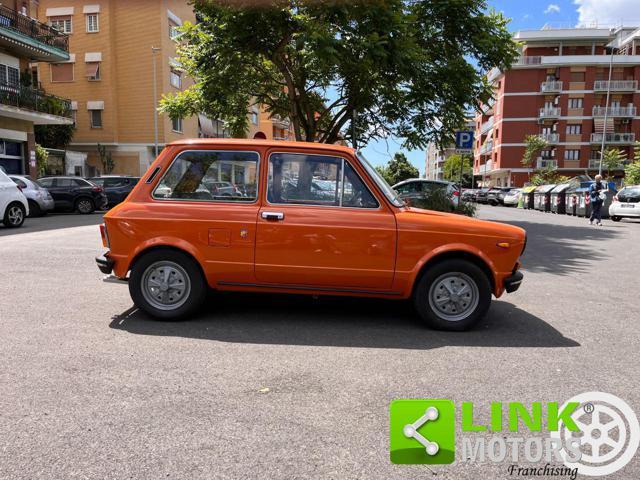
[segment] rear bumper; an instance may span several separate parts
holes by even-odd
[[[114,264],[115,264],[114,260],[109,258],[105,255],[102,255],[95,258],[96,263],[98,267],[101,272],[108,275],[112,273]]]
[[[504,282],[504,287],[507,293],[512,293],[518,290],[523,280],[524,275],[521,271],[517,271],[510,276],[504,279],[503,284]]]

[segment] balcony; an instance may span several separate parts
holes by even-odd
[[[270,117],[274,125],[278,128],[284,129],[288,129],[290,127],[290,123],[289,119],[284,119],[282,118],[278,115],[274,115]]]
[[[484,164],[479,166],[478,170],[478,174],[485,174],[492,171],[493,169],[493,162],[494,161],[490,160]]]
[[[482,145],[479,151],[480,155],[488,154],[492,152],[493,148],[493,141],[489,141]]]
[[[550,144],[554,144],[559,142],[559,134],[557,133],[542,133],[544,134],[540,134],[537,136],[546,142],[546,143]]]
[[[539,110],[539,118],[556,118],[560,117],[561,113],[561,108],[559,107],[544,107]]]
[[[2,116],[30,121],[36,124],[72,124],[72,118],[71,101],[52,95],[46,93],[41,89],[3,83],[0,83],[0,113]]]
[[[615,144],[619,145],[634,144],[635,142],[635,133],[606,133],[604,140],[605,144]],[[590,139],[591,143],[596,144],[601,144],[603,140],[603,133],[592,133]]]
[[[481,125],[481,134],[484,134],[492,128],[494,124],[494,119],[492,116],[490,119],[485,122]]]
[[[514,65],[540,65],[542,62],[542,56],[520,56],[514,63]]]
[[[588,169],[593,170],[599,170],[600,163],[600,159],[599,157],[597,158],[590,158],[588,164]],[[609,169],[613,170],[623,170],[624,168],[624,164],[620,164]],[[603,170],[607,169],[606,165],[603,162]]]
[[[540,169],[544,168],[548,168],[550,167],[555,169],[558,165],[557,164],[557,160],[554,159],[538,157],[536,163],[536,168]]]
[[[607,117],[632,117],[636,115],[636,106],[631,105],[624,107],[614,107],[594,106],[592,112],[592,116],[597,117],[601,117],[605,116],[605,112]]]
[[[69,60],[68,36],[45,24],[41,23],[10,8],[0,5],[0,46],[12,53],[32,60],[50,62]]]
[[[495,99],[491,99],[487,104],[482,105],[481,110],[484,115],[492,115],[493,113],[495,103]]]
[[[558,93],[562,91],[563,86],[563,82],[561,81],[546,81],[541,83],[541,92],[544,93]]]
[[[609,84],[610,86],[610,91],[633,91],[637,90],[638,84],[638,80],[615,80],[610,82],[606,81],[599,80],[594,82],[594,91],[605,91],[609,90]]]

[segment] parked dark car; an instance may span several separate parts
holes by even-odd
[[[55,203],[55,210],[70,211],[77,211],[83,214],[91,213],[97,209],[105,209],[108,203],[108,199],[104,192],[103,188],[83,178],[70,176],[59,176],[55,177],[45,177],[38,179],[39,184],[47,189],[53,198]]]
[[[487,193],[487,203],[494,206],[499,205],[504,205],[504,198],[507,193],[513,189],[512,187],[492,187]]]
[[[108,200],[108,206],[112,207],[124,201],[133,188],[140,179],[139,177],[127,176],[108,175],[106,176],[88,178],[88,180],[103,188]]]
[[[488,188],[481,188],[476,191],[475,198],[476,203],[487,204],[488,202],[488,193],[490,189]]]
[[[451,203],[452,212],[457,209],[460,198],[460,188],[455,184],[451,182],[443,181],[420,179],[409,179],[396,184],[392,188],[398,192],[401,199],[410,201],[428,197],[432,193],[438,191],[445,192]]]

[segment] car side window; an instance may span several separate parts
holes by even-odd
[[[20,188],[25,189],[27,188],[27,184],[25,182],[18,178],[14,177],[10,177],[13,181],[13,182],[17,184]]]
[[[152,198],[161,199],[168,199],[233,202],[254,202],[257,198],[257,178],[259,154],[254,152],[199,150],[181,152],[173,162],[154,190]]]
[[[71,185],[79,187],[86,187],[90,186],[90,184],[84,180],[80,179],[71,179],[70,181],[72,182]]]
[[[51,178],[43,178],[45,179],[41,179],[37,180],[37,184],[38,183],[43,187],[48,188],[53,186],[53,179]]]
[[[323,206],[367,208],[378,208],[378,202],[354,170],[343,158],[334,156],[290,153],[273,153],[269,159],[269,168],[267,196],[269,203],[278,204],[290,204]]]
[[[61,188],[68,188],[72,186],[73,184],[71,179],[65,178],[58,178],[56,179],[55,180],[55,186]]]

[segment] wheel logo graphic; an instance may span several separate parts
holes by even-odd
[[[578,473],[589,476],[600,476],[612,474],[622,468],[634,457],[640,442],[640,427],[637,417],[629,405],[621,399],[611,394],[600,392],[587,392],[575,396],[568,400],[561,408],[562,409],[570,402],[579,402],[580,406],[574,411],[571,417],[581,432],[571,432],[563,423],[557,432],[552,432],[550,436],[562,440],[564,445],[570,438],[579,438],[581,443],[581,459],[576,462],[569,461],[567,453],[564,449],[560,452],[566,466],[570,468],[578,468]]]

